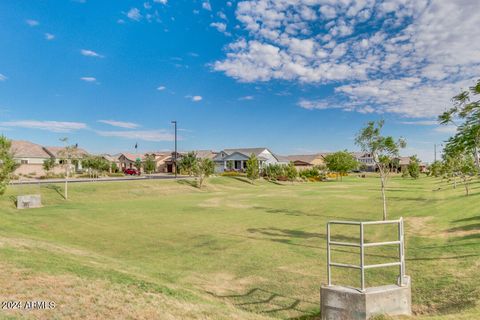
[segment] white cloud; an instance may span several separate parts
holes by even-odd
[[[6,81],[8,78],[4,75],[0,73],[0,81]]]
[[[253,100],[254,98],[255,97],[251,95],[247,95],[247,96],[240,97],[239,100],[243,101],[246,100]]]
[[[210,2],[207,0],[208,1],[204,1],[202,4],[202,8],[206,10],[210,11],[212,10]]]
[[[157,90],[159,91],[163,91],[167,88],[166,87],[162,85],[162,86],[157,87]]]
[[[34,27],[39,25],[39,22],[36,20],[30,19],[28,19],[25,21],[29,26]]]
[[[94,77],[82,77],[80,78],[82,81],[89,82],[95,82],[98,80]]]
[[[139,127],[141,125],[134,123],[130,122],[126,122],[113,120],[98,120],[97,122],[106,124],[112,126],[129,129],[134,129]]]
[[[227,34],[229,34],[226,32],[227,26],[225,23],[220,22],[214,22],[209,25],[217,29],[217,31]]]
[[[337,16],[335,7],[328,5],[322,5],[319,10],[323,17],[324,17],[327,19],[332,19],[336,17]]]
[[[190,97],[193,102],[198,102],[202,100],[203,98],[202,96],[196,95],[191,97]]]
[[[421,121],[401,121],[400,124],[411,125],[428,126],[438,125],[439,123],[438,121],[434,120],[423,120]]]
[[[446,1],[408,0],[387,0],[383,1],[367,0],[356,1],[310,0],[246,0],[238,2],[235,14],[241,29],[237,38],[225,47],[226,57],[211,64],[214,69],[243,82],[282,80],[318,85],[331,84],[336,88],[334,97],[328,97],[328,104],[342,109],[361,112],[394,113],[408,117],[434,117],[451,105],[450,98],[474,82],[480,73],[480,43],[477,30],[480,23],[480,2],[473,0]],[[325,108],[319,99],[314,102],[302,104],[315,110]]]
[[[443,125],[434,129],[434,131],[439,133],[446,134],[452,134],[456,133],[457,129],[457,127],[453,125]]]
[[[155,3],[160,3],[166,5],[168,1],[169,0],[154,0]]]
[[[21,121],[16,121],[0,122],[0,126],[9,127],[14,127],[32,129],[37,129],[49,131],[59,133],[64,133],[87,128],[87,125],[85,123],[73,122],[46,121],[30,120],[23,120]]]
[[[45,39],[50,41],[51,40],[55,39],[55,35],[54,35],[50,33],[45,33]]]
[[[80,53],[85,56],[92,57],[103,58],[103,56],[92,50],[85,49],[81,49]]]
[[[174,135],[170,133],[165,130],[148,130],[140,131],[132,130],[130,131],[95,131],[98,135],[106,137],[115,137],[127,139],[149,141],[153,142],[168,141],[174,141]]]
[[[132,20],[137,21],[139,21],[142,17],[142,16],[139,9],[137,8],[132,8],[127,12],[126,16]]]
[[[301,99],[298,103],[298,105],[302,108],[309,110],[315,110],[313,109],[322,110],[334,108],[336,108],[327,102],[328,101],[316,100]]]

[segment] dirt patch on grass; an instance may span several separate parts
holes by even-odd
[[[203,290],[213,294],[214,295],[224,295],[234,293],[244,292],[249,288],[253,286],[257,286],[264,282],[265,280],[258,276],[238,277],[230,273],[224,272],[219,273],[204,275],[196,275],[188,280],[190,281]]]
[[[406,225],[407,223],[406,229],[408,233],[413,235],[426,237],[438,235],[438,230],[435,230],[433,223],[433,217],[429,216],[424,217],[406,217],[405,219]]]
[[[220,207],[222,203],[222,198],[216,197],[214,198],[210,198],[198,204],[198,206],[203,207]]]
[[[34,273],[30,270],[17,268],[1,262],[0,267],[0,273],[8,276],[0,277],[0,286],[2,290],[0,294],[0,301],[45,301],[54,303],[54,308],[48,309],[20,310],[22,309],[2,310],[2,316],[15,316],[24,319],[164,319],[254,319],[256,316],[228,307],[222,308],[206,303],[192,303],[166,296],[162,294],[145,292],[132,287],[114,284],[107,281],[93,280],[88,280],[68,275],[53,275]]]

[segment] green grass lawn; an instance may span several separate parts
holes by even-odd
[[[319,313],[319,288],[326,280],[326,221],[336,219],[359,220],[378,220],[382,218],[379,179],[372,177],[364,179],[353,176],[340,181],[318,183],[278,184],[261,181],[253,185],[236,178],[218,177],[209,179],[204,189],[199,190],[186,181],[163,180],[70,184],[68,202],[61,197],[62,185],[10,187],[6,195],[0,198],[0,289],[0,300],[52,300],[56,302],[55,310],[33,311],[1,311],[4,317],[104,319],[108,318],[155,319],[315,319]],[[480,183],[473,185],[472,196],[465,197],[461,186],[454,189],[439,180],[424,178],[417,181],[397,177],[391,181],[388,192],[389,218],[406,217],[406,240],[407,272],[412,278],[415,319],[480,319],[480,257]],[[19,211],[14,208],[13,196],[41,192],[44,208]],[[367,271],[367,285],[395,283],[397,268]],[[367,250],[367,263],[391,261],[397,253],[395,248],[372,249]],[[334,269],[333,282],[348,285],[358,285],[357,272]],[[356,250],[335,250],[332,257],[340,262],[357,262]],[[393,230],[373,227],[366,233],[369,240],[394,237]],[[334,233],[349,232],[356,238],[355,230],[341,230],[337,228]]]

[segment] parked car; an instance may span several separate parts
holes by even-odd
[[[140,175],[140,172],[135,169],[125,169],[124,172],[125,175]]]

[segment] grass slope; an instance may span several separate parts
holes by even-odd
[[[70,184],[68,202],[61,197],[61,185],[11,187],[6,195],[0,198],[0,269],[4,275],[0,282],[0,300],[54,300],[57,305],[55,310],[36,311],[2,310],[1,316],[40,318],[209,319],[271,319],[278,318],[309,319],[319,315],[319,285],[326,282],[326,253],[325,224],[331,219],[376,220],[381,219],[381,201],[377,178],[346,177],[342,182],[291,184],[281,185],[260,181],[255,186],[235,178],[218,177],[210,179],[205,189],[198,190],[185,181],[147,181]],[[417,319],[474,319],[480,317],[479,301],[480,231],[480,184],[473,186],[473,194],[466,198],[461,187],[455,189],[435,179],[425,178],[416,181],[394,177],[388,190],[389,218],[405,217],[407,238],[407,273],[412,276],[414,308]],[[16,211],[12,200],[14,195],[41,192],[44,208]],[[395,282],[397,268],[367,272],[367,285]],[[392,261],[397,253],[396,248],[372,248],[367,250],[367,263]],[[349,285],[358,285],[358,273],[334,269],[333,282]],[[358,251],[342,249],[333,252],[333,258],[340,262],[358,262]],[[366,235],[368,240],[391,238],[395,230],[371,227]],[[347,241],[356,241],[356,231],[336,228],[335,234],[348,232],[353,236],[338,238]]]

